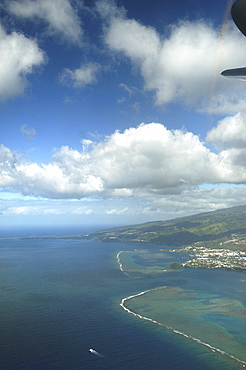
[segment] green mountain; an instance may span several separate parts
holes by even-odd
[[[92,234],[89,236],[94,240],[98,240],[106,242],[113,241],[136,242],[143,242],[160,243],[170,245],[182,246],[189,245],[196,242],[209,241],[218,241],[221,239],[225,240],[234,234],[243,236],[244,234],[246,237],[246,205],[193,215],[166,221],[159,221],[130,226],[118,227],[99,231]]]

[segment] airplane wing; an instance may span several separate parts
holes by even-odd
[[[244,68],[238,68],[225,70],[220,74],[223,76],[227,77],[240,79],[242,80],[246,80],[246,67],[242,67]]]
[[[234,22],[240,31],[246,36],[246,0],[236,0],[234,4],[232,5],[231,10],[231,15],[233,19]],[[242,80],[246,80],[246,67],[242,67],[244,68],[240,68],[230,69],[226,70],[221,73],[222,76],[240,79]]]

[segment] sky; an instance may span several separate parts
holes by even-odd
[[[212,2],[197,0],[115,0],[6,0],[0,4],[0,226],[65,225],[122,225],[174,218],[229,207],[246,204],[246,82],[221,76],[224,69],[246,66],[246,39],[231,20],[230,9],[233,1],[219,0]]]

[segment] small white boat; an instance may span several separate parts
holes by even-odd
[[[101,358],[104,358],[104,356],[95,350],[91,348],[88,350],[93,354]]]

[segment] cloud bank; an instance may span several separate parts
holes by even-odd
[[[30,220],[31,224],[35,219],[37,223],[46,221],[48,223],[57,222],[57,217],[66,217],[66,222],[81,224],[81,220],[90,224],[98,222],[98,226],[102,221],[113,223],[117,222],[130,224],[136,222],[145,222],[146,220],[167,219],[224,208],[244,204],[246,203],[246,187],[231,187],[219,188],[215,187],[210,189],[200,189],[184,190],[181,195],[175,194],[168,196],[154,196],[147,199],[137,198],[125,198],[123,203],[121,199],[113,198],[108,199],[107,202],[100,202],[96,199],[90,199],[90,201],[59,200],[39,199],[27,197],[20,199],[15,198],[15,194],[13,194],[11,199],[0,199],[0,215],[4,216],[6,222],[13,226],[14,219],[17,221],[20,216],[22,220]]]
[[[50,164],[39,165],[35,163],[22,161],[17,155],[3,145],[0,148],[0,186],[7,191],[18,191],[25,195],[31,195],[57,199],[74,198],[79,199],[92,196],[103,197],[126,197],[131,196],[142,197],[169,194],[178,194],[187,189],[191,189],[203,184],[217,184],[221,183],[234,184],[246,184],[246,172],[245,149],[237,147],[221,150],[218,154],[211,152],[199,138],[192,133],[179,130],[171,131],[161,124],[156,123],[142,124],[136,128],[130,128],[121,133],[117,131],[103,141],[96,143],[88,140],[82,143],[82,151],[74,150],[65,146],[56,151]],[[221,122],[216,129],[220,129]],[[208,135],[212,137],[212,131]]]

